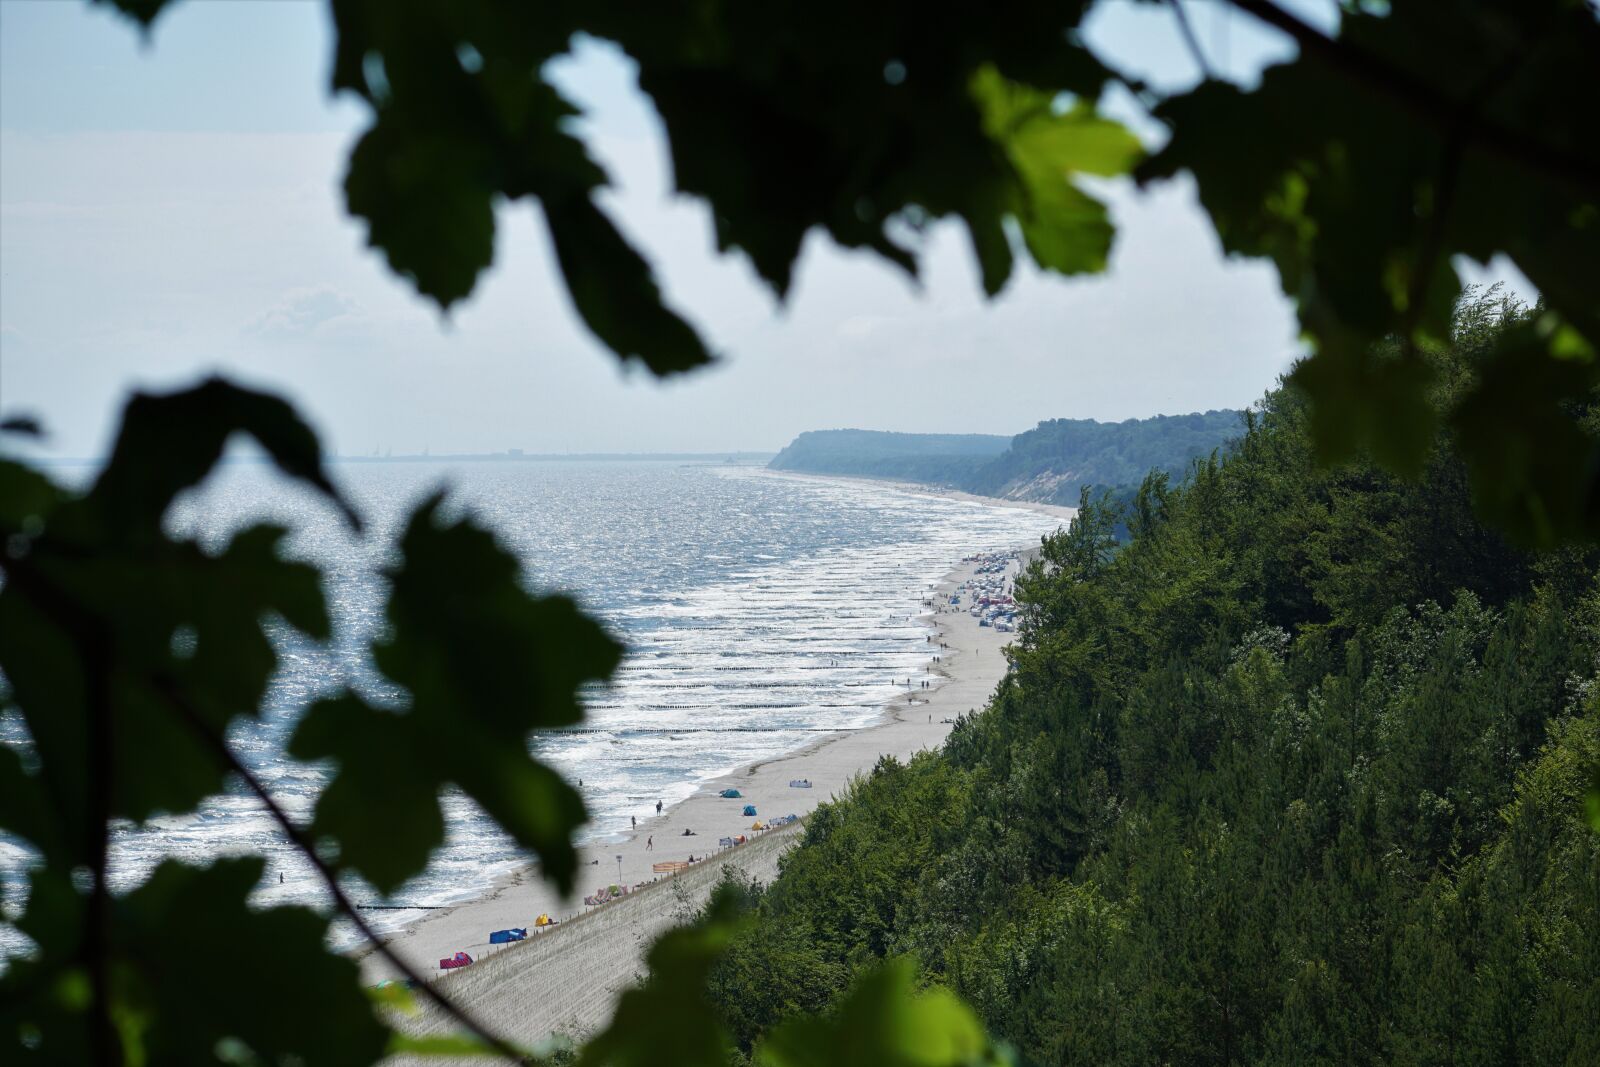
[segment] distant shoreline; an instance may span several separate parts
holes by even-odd
[[[632,453],[525,453],[508,451],[495,453],[441,454],[414,454],[383,456],[360,456],[340,455],[324,456],[324,462],[330,465],[361,464],[466,462],[672,462],[725,466],[764,466],[778,453],[741,451],[668,453],[660,452]],[[40,466],[104,466],[107,458],[56,457],[28,457],[28,462]],[[273,461],[266,455],[225,456],[217,465],[270,465]]]

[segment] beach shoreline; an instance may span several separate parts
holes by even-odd
[[[642,973],[644,953],[657,936],[688,918],[730,868],[767,883],[777,876],[781,855],[800,838],[805,818],[820,804],[836,798],[886,756],[903,761],[941,746],[959,716],[983,708],[1008,669],[1003,650],[1013,636],[979,624],[965,609],[947,610],[948,595],[974,576],[980,564],[968,557],[925,590],[917,619],[927,626],[929,664],[883,707],[871,725],[827,733],[798,749],[750,762],[701,783],[694,794],[637,823],[632,834],[580,844],[577,886],[572,898],[564,901],[530,866],[500,877],[480,895],[425,913],[384,937],[390,949],[479,1017],[509,1020],[507,1037],[533,1043],[557,1032],[576,1037],[609,1019],[616,997]],[[987,498],[892,480],[771,472],[773,476],[809,480],[867,482],[916,495],[962,499],[987,506],[1017,507],[1069,520],[1076,510],[1031,502]],[[400,975],[382,956],[367,945],[353,954],[368,985]],[[402,1029],[418,1034],[443,1032],[451,1023],[427,1009],[402,1021]],[[640,887],[599,907],[586,907],[582,898],[612,884]],[[527,927],[527,941],[490,947],[490,931]],[[442,972],[439,961],[465,951],[476,959],[470,967]],[[799,821],[757,833],[751,824],[793,814]],[[695,862],[673,875],[656,874],[655,863],[689,861]],[[544,913],[562,921],[546,932],[534,932],[535,918]],[[745,835],[748,843],[719,849],[719,840]],[[726,787],[740,790],[738,800],[718,796]],[[1007,548],[1025,557],[1031,544]],[[742,814],[747,803],[759,812],[754,818]],[[791,781],[810,782],[809,788],[792,788]]]
[[[844,788],[855,774],[867,773],[883,754],[903,759],[943,742],[956,716],[983,707],[1006,669],[1002,650],[1011,636],[982,626],[969,614],[938,611],[949,592],[973,575],[977,565],[962,562],[925,594],[935,605],[921,610],[931,629],[927,653],[940,659],[925,670],[931,688],[921,689],[916,678],[885,706],[873,725],[824,734],[804,747],[745,764],[701,784],[693,795],[638,823],[638,830],[622,840],[591,841],[579,847],[578,892],[566,902],[530,868],[502,876],[480,896],[429,912],[386,936],[386,943],[422,973],[437,972],[439,958],[485,949],[489,930],[531,925],[540,912],[564,919],[583,913],[581,897],[619,881],[617,856],[622,856],[621,883],[633,885],[654,879],[653,863],[674,861],[715,861],[726,855],[716,845],[722,837],[756,837],[749,825],[776,816],[805,815]],[[368,982],[399,976],[368,944],[354,953]],[[726,800],[716,794],[731,787],[742,791],[740,800]],[[811,789],[790,789],[788,781],[811,781]],[[756,817],[743,816],[744,804],[757,807]]]
[[[1012,507],[1055,516],[1067,523],[1077,514],[1077,508],[1034,501],[979,495],[955,489],[868,475],[823,474],[763,468],[763,472],[769,476],[814,481],[842,481],[872,485],[920,495],[993,506]]]
[[[582,844],[575,901],[564,901],[529,868],[501,878],[482,895],[426,914],[385,937],[388,946],[421,973],[435,977],[454,998],[469,993],[476,1010],[519,1018],[514,1036],[533,1042],[558,1029],[569,1033],[608,1018],[612,998],[635,979],[650,941],[680,920],[685,906],[698,906],[727,866],[766,882],[776,876],[779,857],[798,836],[801,822],[756,834],[749,826],[775,816],[806,816],[821,803],[833,799],[886,755],[903,761],[942,744],[958,716],[982,708],[1007,670],[1003,649],[1012,636],[981,625],[965,611],[944,611],[949,593],[972,577],[979,564],[963,561],[927,590],[919,618],[928,625],[928,689],[913,676],[906,690],[884,705],[879,721],[869,726],[826,734],[803,748],[747,764],[701,784],[694,795],[639,823],[630,838]],[[686,860],[693,854],[696,863],[676,877],[665,877],[600,908],[584,908],[581,897],[610,884],[652,883],[654,863]],[[367,983],[399,977],[394,968],[368,946],[356,955]],[[487,942],[491,930],[530,927],[528,942],[490,949]],[[459,951],[471,953],[478,962],[459,971],[439,972],[438,961]],[[537,934],[530,931],[539,913],[565,920],[555,930]],[[446,1024],[424,1013],[405,1027],[424,1033]],[[718,840],[742,834],[750,843],[719,851]],[[744,795],[724,800],[716,794],[731,786]],[[756,818],[742,815],[746,803],[757,807]],[[792,788],[790,781],[810,781],[810,788]],[[542,991],[529,1000],[530,980]]]

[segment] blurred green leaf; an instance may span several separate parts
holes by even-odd
[[[1044,191],[1075,214],[1058,225],[1080,228],[1087,210],[1061,175],[1049,173],[1037,146],[1021,151],[1022,162],[1039,161],[1030,173],[1021,173],[1007,146],[986,131],[984,111],[972,93],[973,79],[985,69],[1046,97],[1066,91],[1093,101],[1108,74],[1096,59],[1069,42],[1084,5],[1009,5],[992,9],[892,2],[873,6],[781,3],[756,6],[713,3],[684,17],[646,8],[608,8],[595,18],[595,32],[618,41],[640,65],[640,87],[651,96],[667,128],[677,188],[708,200],[720,250],[742,249],[778,295],[787,294],[806,233],[818,226],[843,247],[870,249],[914,274],[917,256],[891,232],[897,222],[956,216],[966,221],[989,292],[997,292],[1010,272],[1011,252],[1000,226],[1006,217],[1029,211]],[[1046,268],[1067,260],[1040,235],[1035,254]],[[1049,226],[1041,210],[1018,221],[1043,230]]]
[[[259,1062],[346,1065],[374,1062],[389,1040],[360,987],[355,963],[326,951],[327,920],[306,908],[253,908],[246,898],[262,877],[263,861],[255,857],[223,860],[202,869],[167,860],[138,889],[113,902],[108,960],[113,999],[112,1010],[129,1064],[214,1064],[218,1042],[237,1042]],[[5,1062],[89,1063],[86,1041],[88,994],[83,972],[73,962],[86,899],[62,879],[36,875],[21,928],[47,949],[40,959],[13,958],[0,984],[0,1018]],[[15,1044],[22,1024],[35,1028],[39,1038],[32,1048]]]
[[[109,535],[154,539],[160,535],[160,521],[176,494],[197,484],[217,464],[229,439],[240,433],[253,437],[283,472],[315,488],[337,506],[351,525],[359,529],[360,521],[324,473],[319,445],[313,431],[284,399],[212,378],[193,388],[162,395],[135,392],[124,410],[123,421],[108,461],[89,495]]]
[[[373,105],[376,121],[354,149],[345,185],[350,211],[369,223],[369,243],[385,252],[392,267],[445,308],[468,295],[493,258],[496,198],[538,197],[575,307],[589,328],[622,358],[638,358],[657,376],[684,371],[711,359],[693,328],[665,307],[646,262],[590,199],[607,178],[565,126],[577,113],[542,76],[542,63],[567,46],[560,16],[546,9],[534,19],[508,5],[475,0],[426,10],[360,0],[341,0],[333,5],[341,36],[334,85],[359,93]]]
[[[647,955],[648,976],[643,984],[624,993],[608,1028],[587,1043],[578,1060],[579,1067],[641,1067],[684,1064],[717,1067],[726,1063],[731,1047],[726,1033],[705,995],[707,978],[737,928],[737,907],[732,893],[716,893],[705,914],[696,924],[670,931],[657,940]]]
[[[348,1065],[371,1062],[383,1052],[388,1037],[361,991],[356,963],[326,951],[327,921],[306,908],[253,909],[246,901],[260,879],[264,863],[253,858],[221,860],[204,870],[170,861],[162,864],[141,887],[116,903],[117,987],[123,1010],[136,1019],[149,1063],[209,1063],[220,1039],[240,1040],[262,1062],[282,1062],[291,1057],[306,1064]]]
[[[400,563],[390,574],[389,635],[373,649],[377,667],[411,694],[408,706],[399,711],[376,710],[349,696],[315,705],[291,739],[290,752],[301,759],[338,759],[341,769],[319,802],[312,832],[338,840],[343,863],[358,870],[382,891],[390,891],[421,868],[444,832],[437,793],[451,783],[460,787],[522,845],[539,854],[545,875],[566,892],[577,870],[571,835],[585,818],[580,798],[558,775],[529,757],[530,732],[580,722],[579,685],[609,677],[620,659],[621,647],[565,597],[533,597],[523,587],[518,561],[470,519],[442,520],[439,496],[418,507],[400,541]]]
[[[345,188],[349,211],[369,222],[369,244],[383,251],[391,268],[446,308],[468,295],[493,258],[494,234],[493,190],[479,176],[489,167],[480,144],[460,134],[401,132],[381,118],[352,149]]]
[[[1001,1052],[989,1043],[982,1026],[970,1008],[948,990],[939,987],[916,993],[914,965],[903,959],[884,964],[863,977],[836,1008],[823,1016],[791,1019],[774,1029],[756,1049],[753,1062],[774,1067],[939,1067],[1003,1062]]]
[[[90,0],[94,4],[113,7],[146,27],[152,24],[160,13],[174,2],[174,0]]]
[[[122,527],[107,535],[83,522],[89,501],[77,501],[58,510],[63,519],[37,538],[26,557],[7,568],[12,579],[0,593],[0,659],[37,747],[54,807],[73,821],[84,818],[94,702],[104,700],[111,720],[112,816],[138,820],[159,812],[183,812],[224,786],[223,771],[210,744],[195,733],[194,724],[202,724],[220,738],[237,716],[255,716],[278,660],[261,620],[275,615],[313,636],[326,636],[329,627],[315,568],[279,558],[283,529],[261,526],[241,532],[215,557],[191,543],[170,541]]]
[[[1413,475],[1419,472],[1437,432],[1439,417],[1430,395],[1435,376],[1423,358],[1402,353],[1396,344],[1386,344],[1340,352],[1322,351],[1296,364],[1288,380],[1309,398],[1314,442],[1323,461],[1330,464],[1350,460],[1366,447],[1381,462],[1400,473]]]
[[[0,459],[0,535],[18,539],[0,546],[0,553],[7,555],[26,550],[28,542],[42,532],[51,513],[66,497],[49,479],[39,472],[10,460]]]
[[[1026,246],[1039,266],[1065,274],[1104,271],[1114,231],[1103,205],[1072,184],[1071,177],[1079,172],[1107,177],[1126,173],[1142,154],[1137,139],[1122,125],[1099,116],[1091,106],[1081,102],[1065,111],[1059,111],[1051,94],[1003,79],[993,67],[984,67],[974,77],[972,90],[982,112],[984,132],[1004,150],[1022,183],[1007,212],[1018,220]],[[986,287],[992,295],[998,288],[986,280]]]
[[[86,496],[73,498],[13,464],[0,462],[0,484],[11,490],[0,510],[0,541],[5,547],[6,584],[0,590],[0,663],[36,747],[42,785],[62,823],[63,848],[85,848],[93,742],[109,744],[110,816],[141,820],[157,812],[183,812],[224,786],[223,769],[196,724],[221,737],[236,716],[254,716],[278,659],[262,621],[274,616],[315,637],[326,637],[329,626],[316,569],[281,558],[282,528],[262,525],[240,532],[218,553],[165,536],[164,517],[175,494],[201,481],[236,431],[254,436],[285,471],[339,500],[321,468],[318,445],[310,430],[283,400],[213,380],[167,396],[135,395],[129,402],[112,456]]]
[[[27,841],[40,851],[47,862],[59,862],[67,858],[61,837],[62,830],[50,805],[49,798],[36,774],[28,772],[19,753],[10,746],[0,745],[0,830]]]
[[[1458,449],[1473,475],[1474,503],[1484,519],[1520,543],[1549,549],[1600,528],[1600,435],[1580,423],[1575,401],[1593,397],[1600,384],[1600,364],[1593,359],[1557,358],[1532,321],[1508,329],[1479,363],[1477,384],[1450,414]]]
[[[546,204],[545,216],[557,257],[576,309],[596,336],[622,358],[636,357],[658,377],[689,370],[712,360],[694,329],[663,305],[649,266],[586,195]]]

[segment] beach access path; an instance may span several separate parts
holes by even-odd
[[[933,606],[922,609],[933,633],[928,656],[939,655],[934,686],[923,690],[918,682],[886,706],[880,725],[830,735],[797,752],[749,765],[704,785],[694,796],[641,823],[629,840],[589,844],[581,849],[577,897],[618,881],[634,884],[651,880],[653,863],[697,857],[692,867],[596,909],[586,909],[547,933],[531,932],[537,915],[573,916],[574,908],[531,871],[506,880],[480,899],[429,914],[387,938],[392,948],[422,973],[435,975],[440,989],[505,1038],[529,1045],[557,1033],[579,1038],[611,1017],[617,997],[643,975],[645,951],[658,936],[687,919],[702,905],[729,865],[766,883],[776,876],[780,855],[801,836],[802,823],[752,835],[753,818],[742,816],[744,804],[754,804],[762,819],[794,813],[803,817],[887,755],[903,760],[942,743],[957,716],[983,707],[1007,668],[1003,648],[1015,636],[982,626],[964,610],[945,611],[949,592],[975,574],[975,563],[953,571],[928,594]],[[417,1034],[450,1032],[451,1021],[429,1006],[396,1022],[404,1031]],[[366,983],[396,976],[386,961],[369,949],[359,957]],[[528,941],[489,949],[488,932],[509,927],[529,927]],[[441,975],[437,964],[457,951],[468,951],[478,962]],[[718,851],[719,837],[752,836],[748,844]],[[742,799],[723,799],[716,794],[728,786],[741,790]],[[810,789],[788,786],[801,778],[813,783]]]

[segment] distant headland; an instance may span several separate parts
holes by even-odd
[[[1180,415],[1162,415],[1113,423],[1080,418],[1047,420],[1016,436],[900,433],[854,429],[810,431],[801,434],[771,460],[770,469],[801,473],[883,478],[954,489],[985,496],[1069,506],[1076,505],[1085,486],[1126,494],[1154,469],[1181,481],[1193,461],[1225,448],[1244,431],[1242,411],[1224,409]]]

